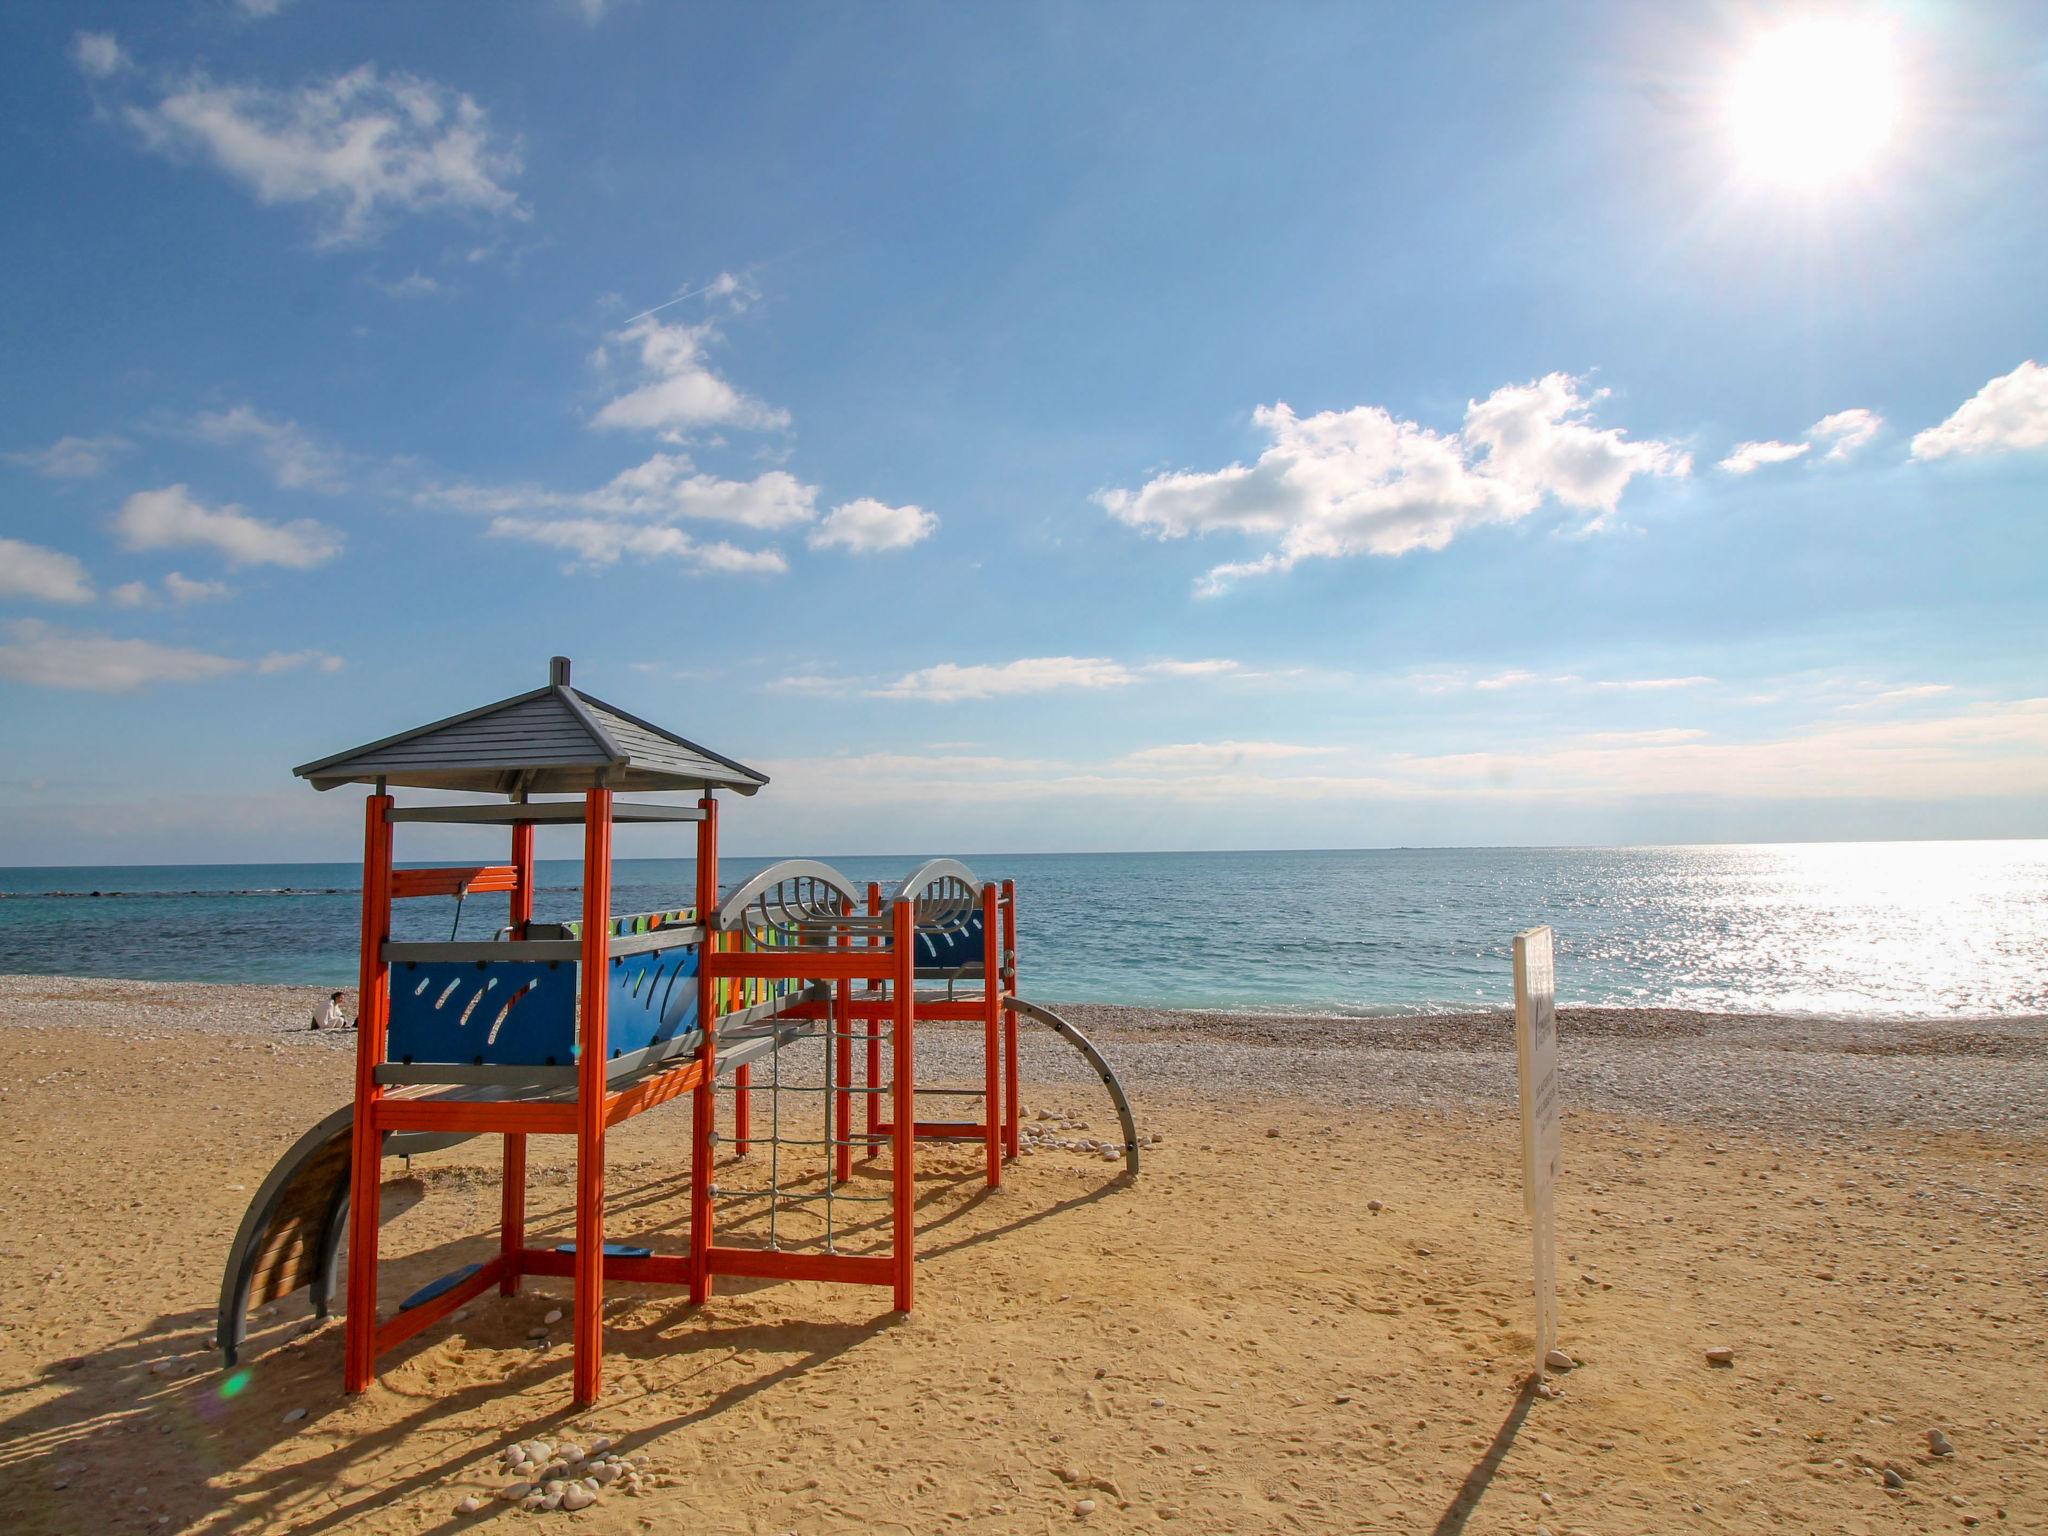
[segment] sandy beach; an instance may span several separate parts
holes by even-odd
[[[666,1290],[620,1286],[608,1293],[606,1398],[588,1414],[570,1413],[564,1281],[479,1301],[398,1353],[369,1395],[342,1395],[339,1322],[312,1325],[298,1296],[258,1322],[246,1388],[227,1397],[211,1340],[222,1260],[245,1202],[283,1147],[348,1096],[352,1038],[304,1031],[311,990],[0,977],[0,1453],[9,1531],[460,1531],[476,1526],[604,1531],[932,1531],[1901,1532],[2048,1528],[2048,1019],[1866,1024],[1630,1010],[1562,1011],[1568,1111],[1560,1208],[1562,1344],[1578,1361],[1549,1400],[1526,1391],[1530,1331],[1509,1025],[1499,1014],[1357,1022],[1073,1008],[1118,1066],[1149,1136],[1139,1180],[1080,1150],[1033,1149],[989,1195],[965,1147],[921,1157],[919,1310],[905,1321],[851,1288],[735,1282],[701,1310]],[[387,1299],[490,1250],[497,1198],[495,1146],[479,1141],[387,1169]],[[454,1508],[503,1484],[496,1453],[523,1438],[607,1435],[643,1469],[642,1488],[572,1515]],[[673,1250],[687,1223],[682,1111],[661,1110],[613,1136],[610,1231]],[[1111,1134],[1110,1104],[1075,1055],[1049,1034],[1026,1035],[1024,1103],[1062,1140]],[[529,1205],[538,1231],[567,1231],[567,1147],[538,1141]],[[921,1036],[923,1076],[943,1080],[967,1055],[936,1028]]]

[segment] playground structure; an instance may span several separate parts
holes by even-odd
[[[987,1187],[996,1189],[1019,1152],[1019,1018],[1043,1022],[1083,1052],[1111,1094],[1122,1125],[1126,1175],[1139,1172],[1138,1138],[1127,1100],[1106,1060],[1067,1020],[1016,995],[1016,892],[945,858],[923,863],[889,892],[807,859],[779,863],[721,894],[717,791],[754,795],[766,777],[571,688],[569,662],[555,657],[545,687],[297,768],[318,789],[367,783],[355,1098],[295,1142],[257,1192],[230,1249],[217,1336],[226,1363],[237,1362],[251,1309],[307,1286],[316,1315],[330,1312],[346,1238],[345,1390],[365,1391],[382,1356],[492,1289],[510,1297],[528,1275],[572,1278],[574,1400],[594,1403],[602,1387],[601,1299],[606,1282],[677,1285],[702,1304],[721,1275],[889,1286],[898,1312],[915,1302],[915,1172],[919,1141],[978,1143]],[[381,1161],[492,1135],[501,1138],[503,1174],[497,1254],[438,1279],[379,1317]],[[685,1099],[690,1106],[687,1251],[606,1241],[605,1137],[617,1124]],[[695,826],[695,903],[626,917],[611,912],[613,826],[634,823]],[[524,1217],[528,1136],[575,1137],[574,1241],[549,1248],[529,1245]],[[507,921],[491,941],[393,942],[393,902],[440,896],[462,901],[481,893],[507,896]],[[406,823],[510,827],[509,864],[399,869],[394,862],[394,830]],[[580,825],[583,851],[580,918],[559,924],[534,920],[536,826]],[[915,1031],[924,1022],[979,1024],[980,1084],[962,1089],[917,1081]],[[503,802],[396,805],[393,786],[504,796]],[[978,1100],[973,1119],[919,1119],[919,1099]],[[749,1187],[720,1184],[717,1153],[729,1144]],[[695,805],[620,800],[625,792],[695,792]],[[887,1161],[889,1178],[854,1187],[856,1159]],[[753,1101],[766,1094],[768,1126],[756,1128]],[[816,1183],[786,1168],[817,1160]],[[743,1210],[721,1242],[721,1210]]]

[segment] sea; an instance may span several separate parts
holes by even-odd
[[[1020,994],[1037,1000],[1365,1016],[1510,1006],[1512,936],[1542,923],[1555,929],[1560,1002],[1891,1019],[2048,1013],[2048,841],[1921,842],[1608,848],[1492,848],[993,855],[965,859],[978,877],[1018,882]],[[355,864],[0,868],[0,972],[335,987],[354,984],[359,913]],[[488,938],[505,919],[504,896],[401,902],[396,938]],[[689,860],[619,860],[613,910],[621,913],[687,906],[695,885]],[[537,867],[537,916],[569,918],[578,912],[577,864],[544,861]],[[898,880],[921,861],[911,855],[834,860],[854,882]],[[725,859],[720,874],[735,885],[772,861]]]

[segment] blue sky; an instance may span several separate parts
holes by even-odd
[[[1443,15],[1348,6],[705,6],[517,0],[487,9],[184,0],[177,4],[12,7],[0,24],[0,185],[0,864],[347,857],[358,809],[289,779],[291,764],[537,684],[560,651],[588,690],[767,770],[774,786],[732,816],[736,851],[820,853],[2048,835],[2048,299],[2038,273],[2048,230],[2048,18],[2031,5],[1839,7],[1815,15],[1882,49],[1893,109],[1856,155],[1789,174],[1804,142],[1740,93],[1797,12],[1745,6],[1470,6]]]

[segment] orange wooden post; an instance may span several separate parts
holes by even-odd
[[[576,1246],[574,1272],[574,1399],[579,1406],[596,1402],[601,1386],[605,1141],[608,1052],[607,1009],[609,980],[610,900],[613,792],[597,787],[585,793],[580,1000],[581,1022],[578,1057]]]
[[[701,1304],[711,1296],[713,1287],[708,1258],[714,1234],[711,1187],[715,1172],[711,1141],[716,1126],[716,1030],[720,989],[709,971],[715,949],[718,883],[717,803],[708,793],[699,802],[705,818],[699,823],[696,862],[697,916],[705,934],[699,949],[699,1025],[703,1035],[699,1055],[703,1070],[692,1100],[692,1125],[690,1233],[690,1299]]]
[[[1011,1160],[1017,1158],[1021,1151],[1019,1113],[1019,1027],[1016,1013],[1005,1010],[1004,1049],[1006,1086],[1005,1105],[1006,1151]],[[1002,935],[999,961],[1001,989],[1004,994],[1016,996],[1016,901],[1014,881],[1002,881]]]
[[[914,1086],[915,922],[913,902],[897,899],[893,914],[894,978],[893,1101],[894,1211],[893,1256],[895,1264],[894,1308],[901,1312],[911,1312],[914,1301],[914,1250],[915,1204],[914,1163],[916,1107]]]
[[[880,1056],[880,1016],[872,1010],[866,1022],[865,1061],[866,1096],[866,1141],[863,1160],[872,1160],[878,1156],[878,1140],[881,1122],[879,1089],[881,1085]],[[879,883],[869,882],[866,893],[866,909],[870,917],[880,916],[881,907]],[[872,980],[865,985],[872,1002],[880,990]],[[871,925],[867,943],[871,947],[880,942]]]
[[[1003,1100],[1001,1078],[1001,998],[997,943],[999,916],[997,887],[992,883],[984,886],[981,895],[983,934],[984,1004],[984,1135],[986,1158],[986,1184],[991,1189],[1001,1187],[1004,1140]]]
[[[376,1107],[384,1092],[375,1079],[376,1069],[384,1063],[388,1043],[389,973],[382,953],[390,931],[393,832],[388,817],[393,797],[379,791],[366,799],[360,945],[356,1084],[352,1140],[350,1240],[344,1351],[344,1387],[351,1394],[366,1391],[375,1376],[377,1316],[377,1272],[381,1196],[381,1134],[375,1124]]]
[[[510,1297],[520,1291],[519,1254],[524,1246],[525,1185],[527,1150],[525,1133],[507,1133],[503,1138],[503,1167],[501,1197],[501,1254],[506,1258],[506,1268],[499,1284],[500,1295]],[[526,939],[534,905],[534,858],[535,828],[532,822],[518,822],[512,826],[511,857],[516,882],[509,896],[509,938],[518,941]]]
[[[852,989],[851,980],[843,978],[836,983],[834,1016],[830,1023],[835,1097],[833,1120],[833,1175],[836,1183],[845,1183],[851,1177],[851,1123],[852,1041],[853,1022],[850,1011]],[[851,932],[842,925],[836,935],[837,947],[845,951],[851,947]],[[841,916],[850,915],[850,903],[841,900]]]

